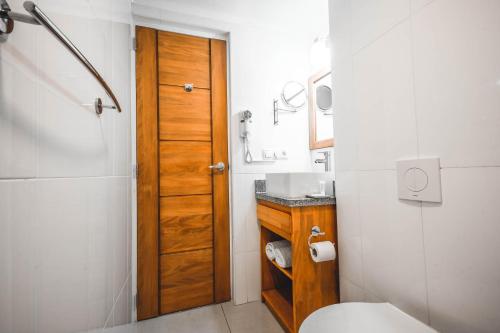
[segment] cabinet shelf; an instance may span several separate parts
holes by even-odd
[[[273,265],[287,277],[291,280],[293,280],[293,277],[292,268],[283,268],[276,263],[277,262],[273,260],[271,261]]]
[[[271,311],[288,332],[294,332],[293,325],[293,312],[292,305],[279,290],[275,289],[268,290],[262,291],[262,298],[263,300]]]

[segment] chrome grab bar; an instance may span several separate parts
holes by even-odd
[[[76,57],[94,77],[99,82],[106,92],[108,96],[112,99],[117,111],[121,113],[121,107],[116,97],[109,86],[99,73],[90,62],[82,53],[60,29],[43,13],[38,6],[31,1],[25,1],[23,7],[30,13],[32,17],[22,14],[11,12],[6,0],[0,0],[1,18],[5,21],[5,14],[12,20],[32,24],[38,24],[43,26],[58,40],[66,47],[68,51]],[[102,103],[96,103],[96,113],[98,114],[102,113]],[[10,28],[9,34],[12,30]]]

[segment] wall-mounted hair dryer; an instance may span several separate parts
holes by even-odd
[[[251,130],[252,124],[252,119],[251,121],[252,114],[250,110],[246,110],[241,112],[239,125],[240,131],[240,136],[243,140],[244,146],[244,158],[245,162],[250,163],[254,160],[250,150],[249,137],[251,136],[252,128]]]
[[[240,122],[240,135],[242,138],[246,138],[251,135],[251,130],[252,118],[251,120],[252,115],[251,111],[247,110],[246,110],[242,112],[241,111]]]

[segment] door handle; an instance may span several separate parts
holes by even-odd
[[[217,163],[209,166],[209,169],[214,170],[221,172],[225,170],[225,164],[223,162],[219,162]]]

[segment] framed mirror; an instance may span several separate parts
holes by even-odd
[[[333,96],[331,74],[331,70],[324,70],[310,77],[309,82],[309,133],[310,149],[318,149],[334,146],[333,118]]]

